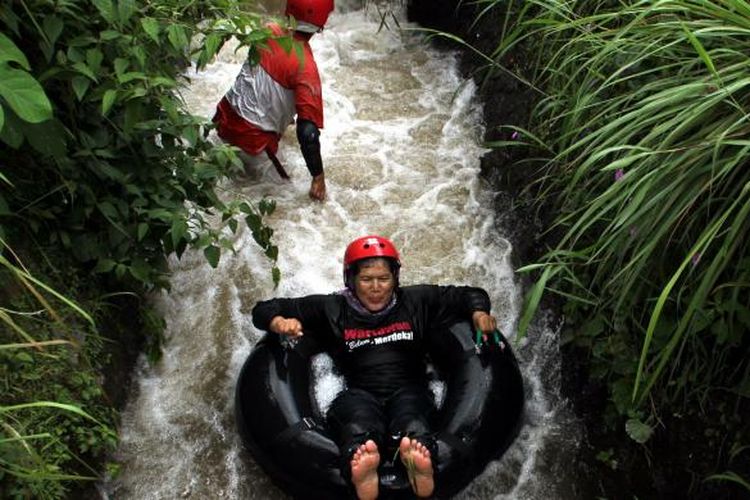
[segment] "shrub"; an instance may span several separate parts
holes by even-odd
[[[0,194],[0,223],[10,242],[31,238],[40,246],[60,247],[90,272],[113,274],[119,280],[130,280],[147,287],[167,287],[165,256],[174,251],[179,255],[190,245],[202,249],[212,265],[216,265],[222,250],[231,250],[231,243],[222,229],[238,230],[237,216],[245,216],[256,240],[273,260],[278,252],[270,240],[273,231],[262,223],[262,216],[272,212],[274,204],[265,200],[256,205],[247,200],[222,201],[216,192],[217,182],[240,166],[233,148],[208,142],[208,125],[187,112],[178,92],[185,81],[182,73],[195,57],[199,66],[207,64],[228,38],[235,35],[252,48],[269,36],[265,29],[258,29],[258,17],[239,10],[236,3],[227,1],[200,2],[176,1],[145,2],[102,0],[93,1],[0,1],[0,19],[5,35],[0,35],[0,144],[4,189]],[[198,48],[191,48],[191,40],[202,40]]]

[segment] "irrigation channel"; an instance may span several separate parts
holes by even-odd
[[[233,418],[233,388],[242,363],[262,333],[251,325],[251,309],[258,299],[331,292],[342,288],[342,256],[347,242],[368,232],[390,236],[402,252],[402,283],[473,284],[489,291],[502,331],[513,340],[520,310],[521,288],[511,261],[513,249],[503,234],[492,207],[495,193],[479,176],[483,132],[481,103],[475,98],[475,84],[459,74],[457,55],[428,48],[421,34],[396,28],[379,30],[380,18],[374,9],[339,1],[325,31],[311,39],[324,86],[325,120],[321,141],[329,195],[325,203],[312,202],[307,195],[310,179],[291,127],[279,151],[292,180],[282,182],[270,163],[223,186],[222,196],[273,197],[279,206],[267,222],[274,228],[282,277],[279,287],[274,290],[269,264],[245,227],[235,238],[236,254],[224,253],[217,269],[212,269],[199,251],[172,260],[171,292],[154,297],[155,305],[167,320],[164,358],[154,367],[141,359],[121,424],[121,443],[115,458],[121,463],[120,475],[98,486],[103,498],[141,500],[175,498],[285,499],[285,494],[273,484],[242,447]],[[557,392],[559,377],[557,334],[541,320],[536,322],[528,336],[515,346],[526,383],[527,401],[524,427],[512,447],[456,497],[463,499],[574,499],[572,480],[565,467],[577,445],[578,432]],[[184,96],[192,112],[210,118],[219,99],[232,83],[247,52],[228,45],[205,71],[190,74],[192,83]],[[342,385],[325,354],[316,358],[317,399],[326,408]],[[418,27],[400,19],[401,29]]]

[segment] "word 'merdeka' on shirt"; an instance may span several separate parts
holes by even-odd
[[[415,338],[412,327],[409,321],[399,321],[386,326],[372,329],[360,328],[348,328],[344,329],[344,339],[349,351],[365,346],[379,345],[397,341],[411,341]]]

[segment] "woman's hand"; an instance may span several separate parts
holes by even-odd
[[[300,337],[303,335],[302,324],[297,318],[285,318],[281,316],[274,316],[269,325],[269,329],[273,332],[282,335],[294,337]]]
[[[497,326],[497,322],[495,317],[491,315],[484,311],[475,311],[472,316],[475,331],[476,330],[480,330],[484,334],[491,334],[496,330]]]
[[[497,322],[495,317],[488,313],[483,311],[477,311],[473,313],[472,318],[476,335],[475,341],[477,348],[477,353],[481,352],[482,348],[487,345],[493,345],[493,340],[495,345],[499,346],[502,352],[505,348],[505,344],[502,340],[502,335],[497,328]]]

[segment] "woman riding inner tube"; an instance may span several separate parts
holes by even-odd
[[[465,486],[492,458],[500,455],[516,435],[523,404],[523,388],[516,361],[502,336],[498,334],[486,291],[470,286],[399,285],[400,258],[394,244],[386,238],[372,235],[356,239],[347,247],[344,257],[344,289],[334,294],[275,299],[259,302],[253,310],[253,323],[260,329],[296,339],[308,338],[332,357],[347,385],[330,404],[323,427],[314,416],[305,387],[299,388],[292,378],[303,379],[303,387],[310,383],[298,359],[278,342],[266,337],[253,352],[243,368],[237,393],[238,425],[253,455],[268,458],[268,448],[276,444],[276,460],[257,460],[274,478],[290,485],[287,489],[296,496],[316,497],[315,482],[328,484],[318,494],[343,496],[347,491],[361,500],[406,491],[421,498],[454,493]],[[259,435],[256,415],[264,413],[254,402],[274,392],[273,412],[297,419],[288,429],[278,430],[279,423],[266,419],[267,432]],[[446,395],[439,411],[428,383],[427,361],[448,374]],[[474,331],[479,338],[494,340],[496,344],[479,348],[471,342]],[[338,458],[339,477],[325,467]],[[266,386],[253,389],[251,380],[266,379]],[[254,354],[264,357],[265,362],[251,362]],[[309,356],[299,355],[302,364],[309,364]]]

